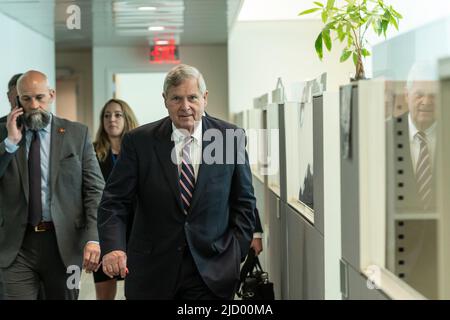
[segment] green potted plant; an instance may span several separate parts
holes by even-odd
[[[328,0],[323,3],[316,1],[314,3],[316,7],[300,12],[299,15],[303,15],[320,12],[324,25],[315,42],[315,49],[320,59],[323,59],[323,44],[329,52],[332,47],[332,42],[331,38],[332,32],[336,33],[340,42],[346,41],[346,46],[343,51],[339,61],[344,62],[352,55],[356,70],[354,80],[365,79],[365,73],[362,58],[370,55],[367,45],[368,43],[365,37],[368,30],[371,25],[377,35],[384,34],[385,38],[389,26],[392,25],[398,30],[399,20],[403,17],[391,6],[386,4],[384,0],[344,0],[343,6],[335,6],[335,0]]]

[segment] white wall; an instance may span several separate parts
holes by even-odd
[[[139,124],[143,124],[153,122],[167,116],[167,110],[164,106],[163,100],[161,95],[162,87],[166,73],[124,73],[116,74],[115,82],[116,86],[116,98],[126,101],[132,109],[138,120]]]
[[[7,83],[14,74],[23,72],[32,69],[38,70],[44,72],[48,76],[51,86],[55,88],[55,66],[54,41],[28,28],[0,12],[0,37],[2,40],[2,44],[0,52],[0,115],[8,114],[10,107],[6,96],[7,88]]]
[[[430,62],[437,62],[438,59],[446,57],[450,55],[450,44],[448,40],[450,35],[450,2],[442,0],[430,0],[426,1],[418,0],[391,0],[392,4],[403,16],[399,24],[399,31],[390,30],[387,35],[387,38],[374,36],[373,32],[369,35],[369,39],[373,44],[373,56],[372,60],[374,77],[381,76],[396,80],[405,80],[412,65],[417,62],[426,60]]]
[[[425,60],[429,64],[426,78],[430,80],[433,78],[438,80],[437,67],[437,60],[450,56],[450,43],[446,40],[450,38],[450,17],[432,22],[378,44],[373,47],[373,74],[375,78],[381,76],[395,80],[406,80],[412,66],[417,63],[423,63]]]
[[[450,2],[445,0],[429,0],[425,1],[421,0],[386,0],[386,3],[392,6],[404,16],[399,22],[399,32],[393,28],[388,31],[386,39],[382,36],[378,37],[370,28],[367,34],[367,40],[372,45],[367,47],[371,51],[371,46],[378,44],[428,23],[446,17],[450,17]],[[261,21],[276,20],[287,20],[310,19],[315,18],[320,20],[320,14],[298,17],[298,13],[314,6],[313,1],[283,0],[245,0],[239,15],[239,20],[244,21],[257,20]],[[366,77],[373,77],[372,70],[372,58],[367,58],[364,63],[366,68]],[[343,0],[336,0],[336,5],[338,6],[345,2]],[[437,40],[437,43],[442,43],[442,41]]]
[[[56,67],[62,71],[68,70],[72,72],[71,77],[77,80],[78,89],[77,100],[77,117],[78,121],[83,123],[89,127],[89,131],[93,137],[96,131],[93,127],[92,110],[92,76],[93,72],[92,61],[92,50],[65,50],[63,51],[57,51],[56,56]]]
[[[399,31],[395,31],[394,27],[387,35],[387,40],[398,35],[419,27],[430,22],[446,17],[450,17],[450,1],[444,0],[426,0],[428,1],[420,0],[390,0],[389,2],[404,18],[400,20],[399,27]],[[384,37],[375,37],[372,32],[369,38],[370,42],[374,45],[384,41]]]
[[[322,63],[317,56],[314,47],[314,43],[322,25],[320,21],[312,20],[298,20],[296,21],[271,21],[249,22],[237,22],[229,38],[228,48],[229,60],[229,88],[230,112],[235,113],[253,107],[253,98],[265,93],[270,92],[275,88],[278,76],[282,78],[289,99],[295,95],[291,88],[294,83],[317,77],[321,73],[326,71],[328,75],[328,89],[337,91],[340,84],[349,83],[350,73],[354,72],[353,62],[338,63],[341,52],[339,45],[335,44],[331,53],[326,53]]]
[[[390,26],[386,37],[377,35],[371,28],[367,35],[367,39],[370,44],[368,48],[373,54],[377,51],[374,47],[382,48],[386,48],[390,45],[383,45],[388,41],[392,40],[399,43],[398,50],[394,50],[381,57],[378,49],[378,56],[374,55],[365,61],[366,69],[368,77],[375,77],[380,75],[380,64],[385,65],[384,61],[375,60],[380,59],[385,60],[392,53],[402,51],[393,59],[397,59],[392,68],[398,69],[397,62],[402,65],[398,70],[390,72],[388,70],[384,73],[389,76],[394,75],[392,78],[401,79],[405,77],[403,69],[409,69],[411,61],[414,61],[416,52],[427,51],[432,47],[437,49],[436,52],[440,51],[444,52],[448,46],[448,33],[444,35],[443,32],[449,31],[441,26],[433,33],[426,34],[427,31],[410,37],[406,34],[423,27],[425,30],[430,23],[450,16],[450,1],[442,0],[429,0],[425,1],[421,0],[389,0],[389,4],[393,6],[403,17],[399,22],[399,28],[398,32],[393,26]],[[419,59],[434,59],[434,57],[426,57],[426,53]],[[417,38],[417,45],[415,42],[414,38]],[[395,41],[396,38],[402,38]],[[389,68],[392,66],[385,66]]]
[[[173,65],[163,65],[151,64],[148,57],[149,51],[149,47],[93,47],[93,69],[94,89],[93,94],[94,104],[93,111],[94,127],[98,126],[98,115],[105,102],[113,96],[113,83],[112,78],[114,73],[134,73],[167,72]],[[204,77],[209,91],[207,111],[212,115],[224,119],[228,114],[227,57],[227,48],[224,44],[215,46],[187,46],[179,48],[181,62],[195,66],[201,71]],[[161,108],[164,108],[162,97],[161,98]],[[163,82],[160,86],[162,92]]]
[[[313,7],[312,1],[284,0],[244,0],[241,10],[239,14],[238,21],[257,21],[280,20],[296,20],[304,18],[298,16],[298,13],[305,10]]]
[[[208,97],[208,104],[206,111],[212,116],[225,120],[227,120],[229,112],[228,107],[228,71],[227,46],[225,45],[209,46],[185,46],[180,48],[180,57],[182,62],[196,66],[203,74],[209,92]]]

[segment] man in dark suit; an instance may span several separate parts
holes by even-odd
[[[170,117],[140,127],[124,136],[120,156],[105,188],[98,214],[98,227],[103,256],[103,271],[111,277],[119,274],[124,277],[129,269],[125,284],[125,295],[127,299],[232,299],[239,279],[239,268],[248,251],[253,234],[255,201],[247,155],[245,151],[245,133],[234,126],[218,119],[202,117],[207,101],[208,92],[202,76],[196,68],[185,65],[177,65],[167,75],[164,83],[163,98]],[[129,241],[126,247],[126,221],[132,210],[131,203],[136,198],[137,206]]]
[[[258,209],[255,206],[255,213],[254,211],[255,217],[255,227],[252,240],[250,246],[254,251],[256,256],[258,256],[263,250],[263,245],[262,241],[263,231],[262,225]],[[211,117],[210,114],[205,111],[203,116]]]
[[[16,87],[17,81],[22,74],[23,73],[18,73],[20,74],[15,74],[10,80],[8,83],[8,87],[7,96],[10,106],[10,110],[12,110],[16,105],[16,101],[17,91]],[[5,116],[0,118],[0,123],[6,123],[7,117],[8,116]]]
[[[0,266],[5,282],[5,295],[7,299],[36,299],[41,282],[44,288],[44,294],[47,299],[77,299],[79,274],[82,264],[88,272],[97,268],[100,254],[96,224],[96,214],[104,183],[89,137],[87,127],[80,124],[58,118],[47,111],[55,97],[55,91],[50,89],[47,78],[43,73],[36,71],[29,71],[18,79],[17,90],[23,108],[15,107],[8,116],[6,125],[0,125],[0,205],[2,209],[0,213]],[[23,124],[17,125],[16,121],[19,116],[23,116]]]
[[[15,106],[16,102],[15,101],[17,94],[16,86],[18,78],[23,74],[21,72],[20,74],[16,74],[12,77],[8,83],[8,86],[7,97],[10,104],[10,110],[12,110]],[[0,300],[4,300],[4,293],[2,276],[0,270]],[[8,116],[5,116],[0,118],[0,124],[5,123],[6,123],[7,117]]]
[[[408,111],[392,121],[394,142],[392,149],[395,155],[394,162],[396,182],[398,189],[396,193],[401,195],[396,200],[396,207],[398,211],[413,212],[429,212],[435,210],[435,192],[434,179],[435,163],[436,129],[435,98],[437,91],[437,83],[433,81],[410,81],[407,85],[405,98],[408,106]],[[424,180],[418,174],[429,178]]]

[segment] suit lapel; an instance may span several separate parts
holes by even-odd
[[[50,175],[51,189],[49,190],[54,190],[55,184],[59,169],[59,164],[61,151],[65,133],[66,128],[63,127],[61,122],[58,118],[53,115],[52,120],[51,134],[50,147]]]
[[[204,190],[207,183],[207,179],[210,175],[212,169],[213,171],[213,165],[209,164],[205,164],[203,157],[204,151],[207,146],[212,142],[210,141],[205,141],[203,138],[205,131],[209,128],[208,124],[207,117],[202,117],[202,160],[200,165],[198,174],[193,195],[191,203],[189,212],[192,212],[202,195]]]
[[[178,169],[176,164],[173,163],[171,155],[172,151],[174,148],[174,143],[171,139],[171,135],[172,131],[170,118],[167,118],[162,124],[158,132],[158,136],[154,148],[155,153],[163,170],[164,174],[169,185],[172,190],[179,208],[183,211],[183,206],[181,200],[179,185]]]
[[[23,137],[19,145],[20,146],[18,150],[16,159],[19,172],[20,176],[22,182],[23,190],[27,203],[28,203],[29,195],[29,186],[28,167],[26,153],[26,132],[24,129],[23,133]]]

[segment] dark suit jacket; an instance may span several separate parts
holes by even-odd
[[[105,160],[103,161],[98,160],[101,171],[105,182],[107,181],[112,171],[114,166],[113,165],[112,155],[111,151],[109,151]]]
[[[264,233],[263,232],[262,224],[261,222],[259,212],[257,208],[256,206],[254,211],[255,217],[255,228],[254,232]],[[221,121],[220,120],[220,119],[213,117],[209,114],[206,112],[205,111],[205,116],[213,119]]]
[[[100,161],[97,157],[99,163],[102,174],[105,181],[107,181],[114,167],[114,164],[112,158],[112,153],[110,149],[104,161]],[[95,283],[98,283],[110,280],[111,278],[104,273],[102,268],[99,268],[98,271],[94,272],[93,275]],[[127,225],[127,240],[130,233],[132,227],[134,215],[130,215],[128,216]],[[115,277],[118,280],[122,280],[124,279],[119,276]]]
[[[0,125],[2,123],[6,123],[7,121],[7,116],[4,116],[0,118]]]
[[[81,266],[84,245],[89,241],[99,240],[96,224],[96,215],[104,184],[89,136],[87,127],[78,123],[72,122],[53,116],[52,123],[49,174],[51,200],[50,211],[55,226],[57,242],[63,262],[66,266],[73,265]],[[13,154],[8,153],[5,149],[4,141],[7,136],[7,131],[3,123],[0,128],[0,267],[6,268],[14,261],[22,244],[28,220],[28,169],[26,153],[26,143],[25,134],[19,145],[19,149]]]
[[[125,292],[127,299],[167,299],[173,297],[180,265],[187,244],[201,276],[208,287],[219,297],[230,298],[234,292],[239,276],[240,264],[247,254],[254,229],[254,212],[255,201],[247,155],[245,153],[245,164],[207,164],[203,162],[200,166],[190,209],[187,215],[184,214],[180,195],[178,171],[177,165],[171,161],[171,153],[175,145],[171,139],[172,129],[171,120],[167,117],[159,121],[139,127],[124,136],[119,159],[107,183],[98,213],[98,224],[100,240],[103,255],[116,249],[125,251],[125,227],[126,217],[132,212],[130,205],[135,195],[137,196],[137,209],[135,213],[135,219],[128,246],[127,259],[129,274],[126,279]],[[207,129],[217,129],[225,136],[225,129],[236,129],[236,127],[220,120],[202,117],[203,135]],[[203,150],[213,143],[203,140]],[[242,143],[245,136],[235,139]],[[236,155],[227,155],[232,157],[236,162]]]
[[[99,165],[105,182],[107,181],[114,167],[113,161],[112,158],[112,154],[111,150],[110,150],[107,155],[106,159],[103,161],[97,160],[99,161]],[[133,222],[134,214],[134,212],[136,208],[135,203],[136,205],[135,201],[133,201],[132,206],[133,210],[133,214],[128,215],[127,228],[127,240],[128,238],[129,233],[130,234]]]
[[[258,209],[255,206],[255,212],[254,210],[255,218],[255,227],[254,232],[258,232],[263,233],[263,230],[260,218]]]

